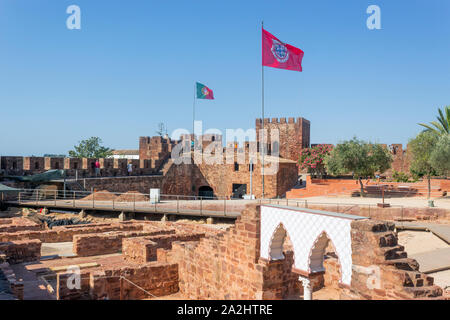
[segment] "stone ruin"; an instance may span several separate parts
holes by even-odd
[[[323,211],[270,205],[248,205],[233,226],[223,229],[208,225],[178,222],[130,221],[54,227],[50,230],[46,230],[24,218],[0,219],[0,269],[7,279],[13,297],[27,300],[33,282],[22,281],[20,271],[24,268],[46,283],[47,291],[57,299],[135,299],[170,298],[174,295],[187,299],[309,299],[325,288],[339,299],[446,299],[441,288],[433,284],[433,278],[421,273],[417,261],[408,258],[404,248],[397,243],[397,237],[392,223]],[[41,259],[42,243],[73,242],[73,256],[69,258]],[[80,270],[79,287],[71,286],[74,266]]]

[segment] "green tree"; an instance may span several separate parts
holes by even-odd
[[[433,168],[440,174],[444,175],[448,175],[450,172],[450,134],[446,134],[441,136],[437,142],[436,145],[431,153],[430,158],[430,163]]]
[[[409,141],[408,147],[410,148],[412,155],[412,159],[411,163],[410,168],[411,173],[415,176],[422,177],[426,177],[428,181],[428,199],[430,198],[431,186],[431,177],[437,174],[436,170],[433,166],[431,160],[431,156],[439,138],[433,131],[425,131],[420,133],[413,139]]]
[[[105,158],[111,155],[113,150],[109,148],[102,146],[102,140],[98,137],[92,137],[88,139],[80,141],[78,145],[74,146],[74,150],[69,150],[69,156],[77,158]]]
[[[390,152],[386,148],[379,144],[374,144],[358,140],[356,137],[351,140],[338,144],[325,159],[326,168],[328,172],[334,175],[352,173],[354,177],[358,179],[361,191],[362,198],[365,195],[363,186],[362,178],[367,177],[373,177],[376,172],[382,173],[391,167],[392,159]]]
[[[439,116],[438,114],[437,119],[439,121],[432,121],[429,125],[420,123],[418,124],[426,128],[425,131],[430,131],[440,135],[449,134],[450,134],[450,106],[446,106],[444,110],[438,109]]]

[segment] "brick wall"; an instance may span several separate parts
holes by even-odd
[[[160,263],[151,263],[146,265],[136,266],[123,266],[115,268],[107,268],[102,270],[82,271],[82,275],[81,290],[67,288],[67,279],[73,274],[67,273],[61,273],[57,274],[57,299],[62,300],[79,299],[83,297],[96,300],[102,300],[106,299],[111,300],[133,300],[169,295],[178,292],[178,268],[176,264]]]
[[[112,192],[120,192],[137,191],[145,194],[149,194],[151,188],[161,188],[163,177],[161,176],[130,176],[132,177],[127,177],[95,178],[90,178],[85,180],[86,190],[92,190],[90,189],[101,190],[106,190]]]
[[[9,233],[0,233],[0,242],[5,242],[19,240],[26,240],[37,239],[44,243],[67,242],[73,241],[73,235],[99,233],[111,231],[143,231],[143,225],[138,223],[124,222],[112,223],[108,225],[102,225],[104,224],[97,225],[95,224],[79,226],[65,226],[55,227],[51,230],[35,231],[24,231]]]
[[[141,231],[119,232],[110,232],[98,234],[73,235],[73,253],[79,256],[90,256],[107,254],[112,253],[116,253],[122,250],[122,239],[126,238],[148,236],[159,234],[164,234],[171,233],[171,231],[160,230],[156,231]]]
[[[40,225],[28,219],[18,218],[14,218],[10,219],[5,220],[7,221],[0,222],[0,233],[7,233],[14,232],[23,231],[30,230],[28,231],[34,230],[34,231],[42,229]],[[4,223],[7,222],[9,223]]]
[[[168,250],[172,249],[172,243],[176,241],[197,241],[206,235],[203,233],[177,233],[179,234],[153,236],[147,237],[142,237],[124,238],[122,245],[123,256],[126,261],[137,263],[144,263],[157,260],[157,249],[161,249]]]
[[[249,205],[242,213],[241,217],[237,219],[234,226],[213,236],[202,239],[198,242],[175,242],[171,252],[167,254],[168,261],[179,264],[180,292],[188,299],[256,299],[271,298],[278,295],[278,285],[271,285],[270,280],[287,283],[289,287],[293,287],[295,283],[290,283],[289,277],[286,273],[291,274],[290,269],[259,259],[259,248],[260,226],[259,207]]]
[[[4,242],[0,242],[0,253],[3,253],[6,257],[6,261],[11,264],[15,264],[25,262],[35,261],[40,259],[41,247],[41,241],[37,240],[16,240],[18,241]]]

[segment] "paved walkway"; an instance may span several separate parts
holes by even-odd
[[[403,229],[416,230],[429,231],[444,241],[448,244],[450,244],[450,225],[444,224],[423,223],[413,222],[395,222],[397,229]]]
[[[418,261],[420,267],[420,271],[426,273],[430,273],[450,269],[450,247],[448,248],[439,249],[427,252],[418,253],[409,257]]]

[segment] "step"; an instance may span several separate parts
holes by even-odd
[[[383,263],[386,265],[391,265],[400,270],[411,271],[418,271],[419,269],[419,265],[417,261],[413,259],[407,258],[402,258],[398,259],[387,260]]]
[[[384,253],[385,259],[388,260],[396,260],[400,259],[407,258],[407,254],[404,250],[404,246],[398,245],[394,245],[396,246],[388,247],[384,247],[380,248]]]
[[[416,287],[406,287],[404,290],[410,294],[412,294],[414,298],[422,298],[437,297],[442,296],[443,292],[442,290],[443,289],[438,286],[432,285],[434,286]]]
[[[387,232],[383,232],[377,233],[377,236],[380,236],[379,240],[379,244],[380,248],[388,247],[392,247],[397,245],[398,243],[397,239],[393,232],[389,231]]]
[[[433,286],[434,284],[434,278],[420,272],[414,271],[407,271],[405,272],[406,276],[404,284],[405,287],[414,287]]]

